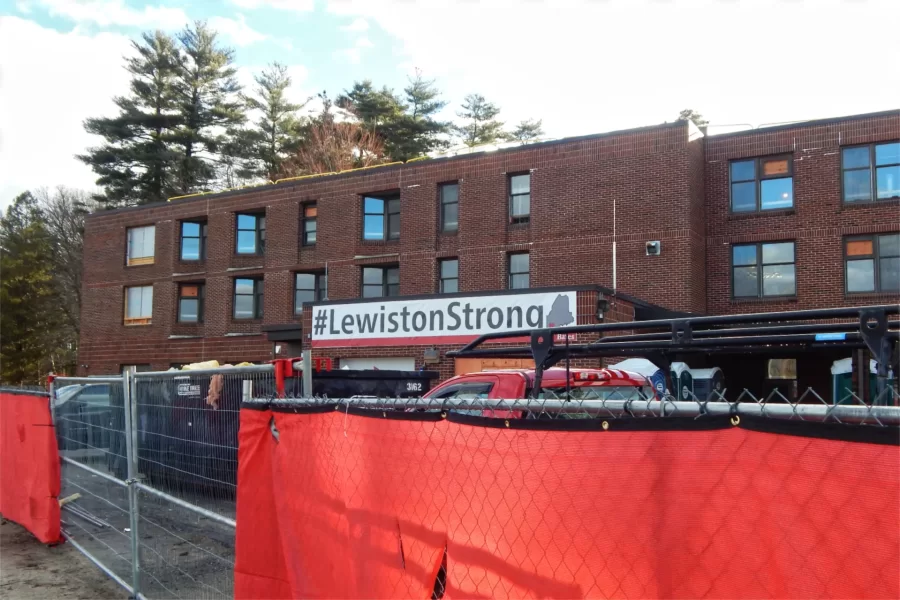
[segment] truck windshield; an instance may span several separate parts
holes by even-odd
[[[622,401],[635,400],[648,400],[654,397],[651,388],[647,387],[625,386],[588,386],[571,388],[567,398],[565,387],[542,388],[541,392],[538,397],[544,399],[594,400],[618,400]]]

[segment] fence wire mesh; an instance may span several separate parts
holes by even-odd
[[[61,466],[61,490],[60,497],[65,503],[61,509],[62,531],[67,539],[73,540],[87,552],[123,581],[130,583],[132,574],[131,534],[128,491],[124,483],[117,483],[84,469],[81,464],[62,461]]]
[[[234,519],[237,463],[237,440],[240,402],[257,394],[270,395],[274,387],[272,371],[237,371],[223,369],[214,372],[208,371],[199,372],[181,371],[163,375],[135,374],[135,393],[138,470],[145,483],[171,495]]]
[[[141,593],[150,598],[228,599],[233,597],[234,541],[234,528],[203,516],[152,494],[140,491],[138,504],[140,519],[138,534],[140,549]]]
[[[63,509],[64,534],[120,580],[121,585],[136,587],[141,596],[151,598],[233,598],[234,533],[238,432],[241,402],[255,396],[271,397],[276,392],[272,367],[261,367],[131,374],[128,378],[56,378],[52,404],[62,465],[62,497],[69,499]]]
[[[56,378],[52,408],[54,416],[60,456],[91,467],[124,481],[127,477],[127,464],[125,414],[125,393],[121,379]]]

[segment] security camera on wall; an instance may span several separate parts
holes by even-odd
[[[661,251],[661,241],[647,241],[646,244],[646,254],[649,256],[656,256],[660,255]]]

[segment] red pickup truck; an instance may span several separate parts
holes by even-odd
[[[453,398],[477,400],[523,399],[531,397],[535,378],[535,371],[531,369],[511,369],[478,372],[456,376],[440,384],[424,396],[430,399],[444,399]],[[656,395],[646,377],[632,372],[615,369],[595,369],[573,368],[568,371],[569,398],[576,401],[603,400],[628,400],[655,399]],[[549,399],[566,399],[567,370],[563,368],[544,369],[540,392],[535,397]],[[522,416],[505,411],[485,410],[483,416],[510,417]]]

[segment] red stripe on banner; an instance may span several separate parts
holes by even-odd
[[[360,338],[333,340],[312,340],[311,345],[316,348],[361,347],[390,346],[466,344],[478,338],[478,335],[464,335],[462,336],[433,336],[390,338]],[[506,338],[495,340],[489,340],[485,343],[492,343],[509,345],[529,342],[531,338],[524,337]],[[554,339],[558,342],[565,342],[566,334],[555,334]],[[574,342],[575,334],[570,334],[570,341]]]

